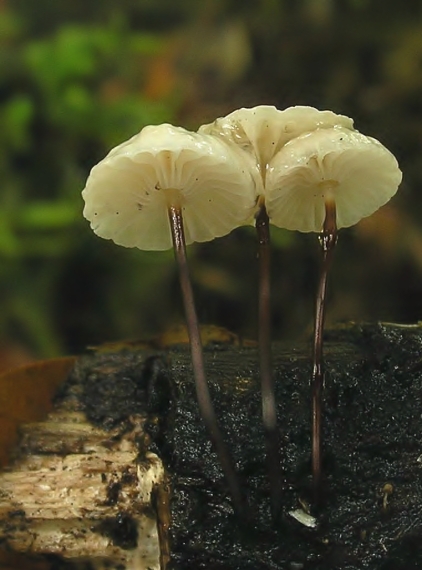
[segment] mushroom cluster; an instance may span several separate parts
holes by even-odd
[[[337,229],[353,225],[363,218],[370,215],[389,200],[397,190],[401,180],[401,173],[395,158],[379,141],[355,131],[352,118],[304,106],[291,107],[282,111],[272,106],[260,106],[249,109],[241,109],[200,128],[200,132],[212,134],[225,141],[229,147],[235,146],[248,163],[256,183],[258,197],[255,218],[259,247],[259,338],[263,421],[267,443],[267,457],[273,517],[277,516],[281,482],[275,396],[271,369],[270,330],[270,263],[269,246],[270,242],[269,223],[285,229],[319,233],[323,250],[323,261],[316,300],[312,382],[312,470],[316,497],[318,498],[321,474],[321,419],[323,375],[322,362],[322,345],[327,275],[337,237]]]
[[[240,109],[199,128],[196,133],[167,124],[145,127],[141,132],[112,150],[91,172],[82,194],[85,201],[84,214],[96,234],[123,246],[152,250],[161,250],[173,247],[177,264],[191,348],[192,363],[199,409],[223,469],[237,513],[242,517],[246,509],[237,474],[214,411],[206,379],[198,321],[186,257],[186,244],[208,241],[225,235],[241,225],[255,223],[258,238],[259,266],[259,342],[263,421],[266,437],[268,472],[270,483],[272,516],[275,521],[279,512],[281,489],[280,451],[271,361],[270,300],[270,224],[286,229],[318,233],[322,247],[323,259],[316,303],[312,376],[312,454],[313,480],[318,494],[321,476],[321,432],[323,372],[322,344],[327,276],[339,228],[353,225],[385,204],[396,192],[401,180],[401,174],[396,159],[381,143],[356,131],[351,118],[301,105],[281,111],[268,105],[249,109]]]

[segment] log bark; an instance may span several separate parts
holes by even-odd
[[[327,332],[323,438],[324,489],[321,504],[315,505],[310,478],[310,345],[274,344],[274,361],[283,472],[283,490],[280,521],[272,526],[270,520],[269,492],[265,466],[265,440],[261,420],[257,347],[243,345],[230,336],[227,343],[208,343],[205,352],[207,372],[217,413],[239,470],[251,511],[248,520],[236,521],[220,468],[197,411],[188,347],[184,346],[157,349],[132,347],[113,352],[99,352],[81,357],[57,396],[55,408],[46,421],[24,426],[14,463],[0,475],[0,537],[3,544],[16,551],[46,556],[55,554],[56,566],[83,563],[85,568],[155,569],[258,570],[410,570],[422,567],[422,360],[422,329],[421,325],[370,324],[345,326]]]

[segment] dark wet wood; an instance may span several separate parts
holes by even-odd
[[[8,473],[0,476],[1,518],[2,539],[11,547],[19,550],[17,540],[25,541],[30,512],[9,501],[5,481],[14,473],[35,472],[34,455],[53,462],[53,455],[72,461],[92,444],[94,449],[101,448],[101,460],[122,446],[137,450],[134,466],[152,451],[163,460],[170,487],[170,557],[167,570],[201,568],[208,570],[350,570],[409,570],[422,567],[422,420],[422,327],[377,324],[345,326],[326,332],[322,467],[322,489],[326,500],[318,510],[313,505],[311,455],[311,342],[300,345],[274,344],[274,375],[282,453],[283,483],[279,524],[274,529],[270,522],[270,497],[265,465],[265,436],[262,424],[258,350],[253,346],[212,342],[203,351],[215,409],[230,442],[251,508],[251,523],[242,526],[237,523],[223,475],[198,412],[188,348],[124,350],[82,357],[56,400],[56,413],[74,414],[74,424],[68,421],[69,439],[64,437],[65,422],[49,420],[46,425],[36,424],[24,428],[18,460]],[[113,523],[124,521],[125,509],[145,511],[135,499],[123,504],[131,480],[129,468],[128,477],[114,481],[110,473],[102,487],[108,510],[119,504]],[[57,491],[55,522],[59,528],[66,511],[66,500],[61,504],[59,483],[64,480],[62,470],[53,486]],[[138,538],[129,529],[120,545],[128,554]],[[27,530],[26,546],[34,551],[36,543]],[[310,527],[294,518],[307,512],[312,518],[303,519]],[[92,519],[94,507],[88,504],[84,517]],[[102,527],[110,538],[117,528]],[[86,548],[86,535],[80,542],[80,549]],[[69,551],[60,553],[69,560]],[[96,503],[96,516],[102,516]],[[161,530],[167,532],[167,520]]]

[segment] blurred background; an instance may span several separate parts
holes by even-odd
[[[115,145],[139,131],[145,125],[167,121],[193,129],[239,107],[271,103],[280,108],[303,103],[354,117],[356,129],[380,139],[397,157],[405,175],[401,188],[389,205],[351,229],[341,231],[329,288],[328,321],[359,320],[417,321],[422,315],[422,0],[206,0],[13,0],[0,0],[0,361],[3,368],[37,358],[82,351],[85,346],[118,339],[150,337],[181,321],[183,314],[172,252],[149,253],[121,248],[95,236],[82,216],[81,191],[91,167]],[[253,228],[241,228],[224,238],[188,249],[201,322],[222,325],[245,337],[256,338],[257,307],[256,244]],[[319,246],[315,235],[273,230],[273,304],[274,336],[278,339],[298,339],[308,334],[312,326],[315,287],[319,264]]]

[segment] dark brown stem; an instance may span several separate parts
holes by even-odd
[[[192,287],[188,269],[182,212],[180,208],[169,205],[169,217],[172,235],[175,256],[179,271],[179,277],[183,300],[191,351],[192,362],[197,398],[200,412],[219,460],[231,493],[235,511],[240,520],[244,519],[246,512],[246,503],[241,491],[241,486],[235,468],[218,423],[212,402],[206,378],[202,345],[198,320],[196,312]]]
[[[256,228],[258,237],[259,277],[259,350],[261,385],[262,413],[266,442],[266,453],[267,467],[270,486],[271,514],[274,523],[278,517],[280,506],[282,478],[280,464],[280,445],[277,428],[277,416],[271,358],[271,296],[270,273],[270,241],[269,220],[264,203],[262,204],[256,216]]]
[[[151,498],[153,504],[157,515],[157,529],[160,551],[160,570],[166,570],[167,566],[171,559],[170,550],[170,531],[171,521],[170,508],[171,496],[170,487],[167,482],[155,486],[152,493]]]
[[[320,498],[322,471],[321,459],[322,453],[322,398],[324,378],[323,351],[323,335],[325,316],[327,279],[332,260],[334,248],[337,240],[336,211],[335,201],[326,202],[326,215],[322,232],[320,236],[320,240],[323,256],[316,301],[313,355],[312,384],[312,471],[315,500],[318,502]]]

